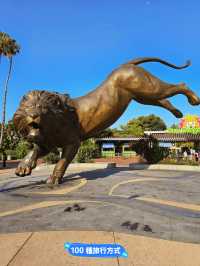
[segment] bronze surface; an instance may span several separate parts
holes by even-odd
[[[200,98],[183,83],[177,84],[170,84],[162,81],[137,64],[148,62],[159,62],[175,69],[182,69],[190,66],[190,61],[182,66],[176,66],[158,58],[138,58],[127,63],[114,70],[100,86],[86,95],[78,98],[70,99],[68,95],[45,91],[35,90],[28,93],[22,100],[18,109],[14,115],[14,124],[23,137],[33,144],[33,150],[21,161],[16,170],[16,174],[20,176],[29,175],[35,166],[38,158],[45,155],[57,147],[61,147],[63,151],[61,158],[55,167],[53,173],[47,182],[54,184],[60,183],[67,167],[73,159],[77,152],[81,142],[84,140],[94,136],[114,123],[122,114],[126,109],[131,100],[135,100],[143,104],[160,106],[168,110],[178,118],[182,117],[182,113],[166,99],[172,96],[179,94],[184,94],[191,105],[200,105]]]

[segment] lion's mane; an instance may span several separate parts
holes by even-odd
[[[16,128],[22,135],[26,135],[26,131],[25,133],[24,130],[26,127],[26,117],[34,114],[37,116],[43,115],[48,112],[52,112],[56,115],[58,116],[62,116],[62,115],[69,118],[74,119],[74,114],[75,110],[72,105],[72,101],[69,96],[68,94],[60,94],[56,92],[50,92],[43,90],[35,90],[28,92],[22,99],[19,107],[15,114],[14,113],[13,121]]]

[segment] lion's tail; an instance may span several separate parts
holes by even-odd
[[[137,58],[127,62],[128,63],[126,63],[122,65],[132,64],[136,65],[149,62],[158,62],[160,63],[168,66],[175,69],[183,69],[191,65],[191,61],[189,60],[187,60],[185,64],[180,66],[177,66],[166,61],[159,58],[153,57],[146,57],[142,58]]]

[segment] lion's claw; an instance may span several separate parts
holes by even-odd
[[[46,179],[46,184],[51,185],[58,185],[62,183],[62,179],[60,179],[56,177],[56,178],[53,176],[49,176],[47,180]]]
[[[30,166],[18,166],[15,172],[16,175],[19,176],[23,177],[24,176],[30,175],[32,170]]]

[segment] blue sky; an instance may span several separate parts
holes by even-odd
[[[0,30],[8,33],[21,44],[21,53],[15,57],[13,74],[9,89],[7,112],[7,119],[11,118],[18,106],[20,98],[29,90],[36,89],[43,89],[61,92],[67,92],[73,97],[81,96],[98,86],[114,68],[135,57],[148,56],[160,57],[176,64],[181,64],[188,59],[192,59],[192,66],[184,70],[177,70],[171,69],[157,63],[149,63],[142,66],[160,78],[171,83],[186,82],[194,91],[200,95],[200,50],[199,17],[200,3],[196,0],[176,0],[172,1],[160,0],[127,0],[123,1],[113,0],[95,0],[58,0],[29,1],[21,0],[1,0]],[[132,102],[126,111],[114,125],[116,127],[139,115],[147,115],[153,113],[163,118],[168,125],[179,122],[167,111],[158,107],[146,106]],[[175,96],[170,100],[185,114],[199,114],[200,108],[190,106],[184,96]],[[2,85],[6,69],[6,59],[0,67],[0,81]]]

